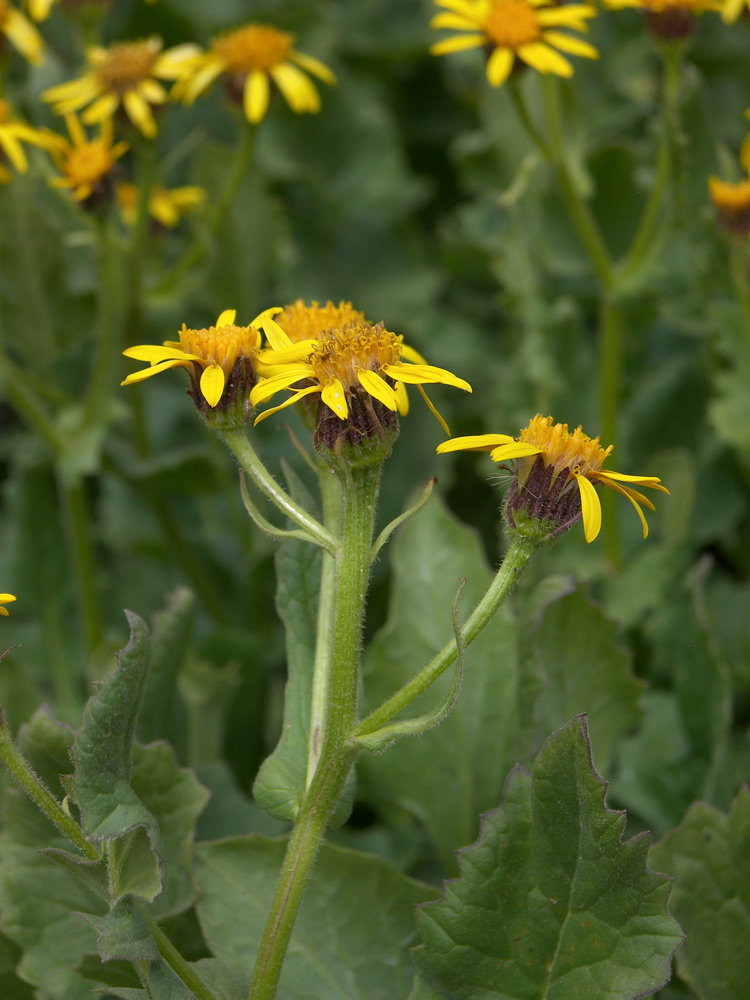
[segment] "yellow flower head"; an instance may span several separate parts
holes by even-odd
[[[320,334],[330,329],[340,329],[348,324],[365,323],[365,314],[354,308],[351,302],[340,301],[337,307],[330,299],[323,307],[315,300],[308,306],[300,298],[292,304],[286,306],[274,319],[293,343],[318,338]]]
[[[255,370],[262,339],[262,330],[271,343],[279,343],[277,337],[284,336],[272,318],[280,309],[272,307],[258,315],[249,326],[235,326],[236,310],[226,310],[220,314],[215,325],[207,329],[190,329],[183,325],[177,342],[167,341],[162,345],[141,345],[124,350],[125,356],[149,363],[150,367],[129,375],[121,384],[130,385],[177,366],[186,368],[190,374],[192,386],[190,393],[199,409],[226,407],[238,400],[243,405],[255,380]]]
[[[220,76],[224,76],[230,93],[241,99],[246,117],[250,123],[259,123],[265,115],[269,104],[271,80],[276,86],[295,113],[318,113],[322,104],[315,86],[306,74],[310,74],[330,85],[337,83],[334,74],[318,60],[296,51],[292,35],[266,24],[250,23],[215,38],[210,49],[192,60],[188,74],[174,86],[173,95],[190,104]]]
[[[736,183],[725,182],[712,175],[708,181],[710,195],[717,212],[719,220],[726,230],[742,235],[750,235],[750,178]]]
[[[591,439],[579,427],[571,433],[566,424],[553,424],[553,418],[536,415],[518,437],[501,434],[489,434],[451,439],[438,446],[438,453],[460,450],[490,450],[492,461],[499,464],[515,459],[519,460],[510,494],[506,504],[506,515],[512,530],[520,530],[528,520],[543,524],[548,541],[582,518],[586,542],[592,542],[599,533],[601,525],[601,505],[594,485],[603,484],[622,494],[632,503],[642,523],[644,539],[649,531],[641,505],[654,509],[652,502],[633,487],[647,487],[669,493],[656,477],[632,476],[601,469],[613,446],[601,448],[599,438]]]
[[[62,176],[51,180],[50,184],[55,187],[70,188],[76,201],[82,201],[96,194],[109,194],[107,186],[116,162],[128,149],[128,144],[124,142],[113,143],[113,125],[110,118],[102,122],[99,137],[89,140],[78,118],[73,113],[65,115],[65,119],[71,142],[59,136],[55,145],[51,146],[50,151]]]
[[[417,385],[432,411],[445,427],[445,423],[427,398],[422,386],[427,383],[449,384],[470,392],[469,384],[446,370],[428,365],[418,353],[403,343],[403,337],[387,331],[382,323],[374,324],[356,318],[342,327],[318,331],[315,337],[295,343],[285,334],[285,343],[259,355],[258,372],[261,379],[251,392],[250,399],[252,406],[265,402],[281,390],[292,390],[291,395],[279,405],[263,412],[256,418],[257,422],[309,396],[317,398],[315,445],[332,450],[337,449],[340,441],[356,446],[364,439],[383,439],[388,433],[394,438],[398,428],[397,413],[407,414],[408,404],[405,383]],[[351,308],[343,304],[345,313]]]
[[[187,186],[168,189],[161,185],[155,185],[150,192],[148,208],[150,216],[162,226],[169,228],[177,226],[182,216],[201,206],[206,200],[206,190],[196,186]],[[128,225],[136,225],[139,195],[138,188],[133,183],[122,182],[117,185],[115,195],[123,221]]]
[[[581,32],[588,31],[587,20],[597,15],[595,8],[587,4],[558,4],[550,0],[435,0],[437,6],[447,8],[448,13],[436,14],[430,23],[433,28],[455,29],[462,33],[433,44],[430,49],[432,54],[439,55],[476,47],[488,49],[487,74],[491,86],[500,86],[507,80],[517,60],[544,74],[552,73],[564,77],[573,76],[573,66],[562,53],[596,59],[599,54],[592,45],[557,29],[566,28]]]
[[[14,7],[9,0],[0,0],[0,33],[31,63],[35,65],[43,64],[44,41],[38,31],[23,13]]]
[[[2,161],[6,158],[18,172],[25,173],[28,169],[28,160],[22,146],[23,141],[45,149],[50,149],[56,142],[50,139],[51,133],[33,128],[27,124],[13,118],[10,103],[0,97],[0,182],[8,182],[13,178]]]
[[[50,88],[41,95],[43,99],[52,103],[56,113],[64,114],[86,108],[82,116],[83,123],[91,124],[111,119],[121,105],[130,119],[146,137],[153,138],[158,131],[151,107],[166,102],[167,94],[159,79],[176,80],[185,72],[198,51],[195,45],[183,45],[163,52],[160,38],[153,37],[146,40],[111,44],[108,48],[94,47],[87,50],[87,56],[91,69],[81,77]]]
[[[9,612],[3,605],[9,603],[15,602],[17,598],[13,595],[8,593],[0,594],[0,615],[8,616]]]

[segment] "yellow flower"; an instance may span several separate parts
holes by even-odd
[[[418,353],[403,343],[403,337],[387,331],[382,323],[372,324],[356,319],[342,327],[322,330],[315,337],[295,343],[284,333],[284,344],[262,353],[258,360],[258,373],[262,378],[251,392],[250,401],[253,406],[266,401],[280,391],[292,388],[292,395],[281,404],[260,414],[257,422],[311,394],[317,394],[329,411],[342,421],[349,417],[352,401],[370,406],[374,399],[388,411],[404,414],[409,411],[405,383],[416,384],[424,396],[422,384],[433,383],[447,384],[472,392],[469,384],[446,370],[426,364]],[[428,399],[430,410],[436,413]]]
[[[506,508],[507,516],[512,528],[524,516],[548,526],[548,539],[568,528],[582,517],[586,542],[592,542],[599,533],[601,525],[601,504],[594,485],[603,484],[623,495],[632,503],[642,523],[643,537],[647,537],[648,526],[640,504],[654,510],[652,502],[633,487],[646,487],[669,493],[657,477],[633,476],[601,469],[602,464],[612,451],[612,445],[605,449],[600,446],[599,438],[591,439],[579,427],[571,433],[566,424],[553,424],[553,418],[536,415],[518,437],[501,434],[489,434],[451,439],[438,446],[438,454],[459,450],[490,450],[492,461],[499,464],[515,459],[519,460]]]
[[[26,0],[25,6],[27,7],[30,15],[35,21],[40,22],[46,19],[49,15],[52,6],[57,0]]]
[[[43,99],[52,103],[55,111],[62,114],[87,108],[81,117],[84,123],[91,124],[110,119],[122,104],[130,119],[146,137],[153,138],[158,129],[150,106],[162,104],[167,98],[167,93],[157,79],[176,80],[183,74],[198,51],[196,46],[187,44],[162,52],[162,39],[153,37],[146,40],[111,44],[108,48],[94,47],[86,50],[91,69],[80,78],[50,88],[41,95]]]
[[[261,312],[248,327],[235,326],[236,310],[225,310],[219,316],[215,325],[207,329],[188,329],[184,323],[178,341],[167,341],[162,345],[141,345],[126,349],[124,355],[139,361],[149,362],[150,367],[129,375],[120,385],[130,385],[177,366],[185,367],[192,378],[194,399],[199,406],[202,399],[212,408],[216,407],[227,390],[237,395],[233,379],[241,379],[243,390],[248,380],[254,381],[256,363],[261,344],[261,329],[271,343],[281,343],[282,332],[271,318],[281,310],[273,308]]]
[[[595,7],[586,4],[557,4],[550,0],[435,0],[436,4],[449,10],[433,17],[431,27],[457,30],[463,33],[443,40],[431,46],[431,54],[440,55],[476,47],[488,49],[487,74],[491,86],[500,86],[507,80],[517,59],[541,73],[569,77],[573,76],[573,66],[562,53],[596,59],[599,53],[592,45],[557,29],[566,28],[582,32],[589,30],[586,21],[596,15]]]
[[[126,152],[128,144],[121,141],[113,146],[113,124],[111,118],[102,122],[99,137],[89,140],[78,118],[73,113],[64,115],[71,141],[57,136],[57,143],[49,150],[62,176],[51,180],[50,184],[55,187],[72,189],[73,197],[78,201],[83,201],[96,192],[101,192],[114,167],[116,160]]]
[[[210,50],[195,58],[190,65],[190,73],[178,82],[173,89],[173,96],[182,98],[189,105],[221,75],[225,76],[230,91],[241,96],[246,118],[252,123],[259,123],[266,114],[270,98],[270,81],[274,82],[295,113],[317,113],[321,106],[318,91],[306,74],[310,74],[331,85],[337,83],[334,74],[318,60],[293,49],[294,36],[269,25],[257,23],[251,23],[230,31],[214,39]]]
[[[725,23],[733,23],[739,18],[745,8],[750,9],[750,0],[724,0],[721,13],[722,19]]]
[[[293,343],[311,339],[317,339],[321,333],[331,328],[339,329],[348,324],[365,323],[365,313],[354,308],[351,302],[340,301],[337,307],[329,299],[323,307],[313,300],[308,307],[300,298],[292,304],[288,305],[275,317],[276,321]]]
[[[176,227],[182,216],[203,204],[206,198],[206,193],[202,188],[195,186],[186,186],[168,189],[161,185],[155,185],[150,192],[148,209],[151,216],[160,224],[169,228]],[[138,198],[138,188],[133,183],[121,182],[116,187],[116,199],[124,222],[128,225],[135,225],[137,216]]]
[[[0,98],[0,158],[7,158],[17,171],[24,173],[28,170],[28,161],[21,143],[26,142],[47,149],[51,146],[50,134],[42,130],[35,129],[23,122],[11,118],[11,106],[8,101]],[[0,161],[0,182],[6,183],[11,180],[12,176],[3,163]]]
[[[8,616],[9,612],[3,605],[8,603],[15,602],[17,598],[13,595],[8,593],[0,594],[0,615]]]
[[[725,182],[713,175],[708,181],[710,195],[721,223],[728,231],[743,235],[750,234],[750,179],[745,179],[737,183]]]
[[[38,31],[23,13],[12,6],[8,0],[0,0],[0,31],[17,50],[32,64],[39,65],[43,63],[44,42]]]

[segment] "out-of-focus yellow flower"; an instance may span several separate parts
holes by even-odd
[[[317,113],[321,106],[320,96],[308,73],[331,85],[336,83],[335,75],[323,63],[294,49],[294,36],[267,24],[251,23],[225,33],[214,39],[210,49],[191,62],[189,73],[175,84],[171,95],[190,104],[222,74],[226,79],[229,91],[241,98],[246,118],[252,123],[261,122],[269,106],[271,80],[276,85],[293,111],[297,113]]]
[[[9,0],[0,0],[0,31],[17,50],[32,64],[41,65],[44,61],[44,43],[42,37],[34,26],[22,12],[10,4]]]
[[[215,325],[207,329],[190,329],[183,325],[177,342],[167,341],[162,345],[141,345],[125,349],[124,356],[149,363],[150,367],[129,375],[120,385],[129,385],[146,379],[177,366],[186,368],[190,374],[196,403],[203,398],[212,409],[219,404],[225,391],[233,388],[231,380],[254,381],[255,368],[262,341],[261,330],[272,343],[279,343],[278,338],[284,334],[272,319],[279,308],[270,308],[258,315],[249,326],[235,326],[236,310],[226,310],[219,315]]]
[[[430,23],[433,28],[457,30],[462,33],[433,44],[430,49],[432,54],[440,55],[472,48],[481,48],[487,50],[487,76],[491,86],[500,86],[508,79],[517,60],[544,74],[552,73],[564,77],[573,76],[573,66],[563,53],[595,59],[600,55],[591,44],[557,29],[565,28],[583,32],[588,30],[587,20],[597,15],[595,8],[587,4],[558,4],[550,0],[435,0],[437,6],[447,8],[448,12],[435,15]]]
[[[193,211],[206,201],[206,191],[198,186],[185,186],[168,189],[161,185],[155,185],[150,192],[148,208],[150,215],[163,226],[173,228],[178,224],[183,215]],[[115,194],[122,219],[128,225],[136,225],[139,194],[137,186],[128,182],[120,182],[116,187]]]
[[[722,19],[725,23],[732,23],[737,20],[745,9],[750,9],[750,0],[724,0],[721,13]]]
[[[711,198],[722,226],[728,231],[741,235],[750,235],[750,178],[737,182],[726,182],[717,177],[713,176],[708,179],[709,190]]]
[[[660,41],[677,42],[688,37],[694,32],[695,16],[708,11],[723,11],[725,0],[604,0],[605,5],[613,9],[634,8],[642,9],[646,14],[646,26],[650,34]]]
[[[542,523],[550,539],[582,518],[586,542],[592,542],[599,533],[601,525],[601,504],[594,485],[603,484],[625,496],[635,508],[643,527],[643,538],[647,537],[648,527],[641,505],[654,509],[652,502],[633,487],[648,487],[668,493],[658,477],[633,476],[601,469],[602,464],[612,451],[612,446],[601,448],[598,437],[592,440],[580,427],[570,433],[567,424],[553,424],[553,418],[536,415],[518,437],[502,434],[488,434],[450,439],[437,447],[438,454],[459,450],[490,450],[492,461],[499,464],[519,459],[505,512],[512,528],[524,517]]]
[[[117,159],[127,151],[128,144],[122,141],[113,145],[113,124],[110,117],[101,123],[99,137],[89,140],[78,118],[73,113],[64,115],[71,142],[60,136],[58,142],[50,151],[62,176],[51,180],[51,186],[71,189],[74,198],[81,202],[96,192],[102,191],[110,177]]]
[[[8,616],[9,612],[3,605],[9,603],[15,602],[17,598],[13,595],[8,593],[0,594],[0,615]]]
[[[13,176],[1,160],[7,159],[18,172],[25,173],[28,169],[28,160],[22,146],[23,141],[45,149],[50,149],[54,142],[47,131],[34,128],[23,122],[12,118],[11,106],[8,101],[0,98],[0,183],[8,183]]]
[[[87,58],[91,69],[81,77],[50,88],[41,95],[43,99],[52,103],[55,111],[62,114],[86,108],[82,116],[84,124],[92,124],[110,119],[121,105],[129,118],[147,138],[152,138],[158,133],[151,107],[165,103],[168,94],[158,79],[177,80],[183,75],[198,52],[197,46],[186,44],[162,52],[162,39],[153,37],[142,41],[114,43],[107,48],[93,47],[87,50]]]

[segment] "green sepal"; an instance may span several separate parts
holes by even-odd
[[[451,712],[460,694],[463,681],[466,656],[466,643],[458,623],[457,612],[459,599],[466,584],[464,579],[456,594],[452,608],[452,620],[457,652],[456,664],[452,684],[445,697],[434,710],[414,718],[391,723],[378,729],[374,732],[356,736],[352,739],[356,744],[374,753],[381,753],[403,736],[419,736],[443,722]]]

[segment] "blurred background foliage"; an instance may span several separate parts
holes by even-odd
[[[589,706],[595,761],[612,782],[609,803],[628,807],[630,828],[664,834],[698,797],[725,810],[750,766],[750,579],[750,347],[730,277],[728,237],[719,230],[706,192],[709,173],[733,177],[750,103],[750,24],[704,15],[687,54],[679,94],[680,131],[675,225],[667,240],[654,245],[638,288],[623,305],[625,329],[617,444],[612,469],[663,478],[672,496],[658,498],[647,543],[628,504],[604,509],[620,528],[620,562],[613,566],[601,541],[587,546],[579,526],[539,556],[512,602],[513,655],[521,663],[517,711],[463,722],[478,738],[471,760],[496,759],[465,829],[447,826],[436,807],[450,778],[441,771],[421,802],[409,775],[426,772],[447,728],[364,763],[352,823],[334,836],[390,857],[405,870],[433,879],[452,869],[452,850],[475,837],[478,812],[497,803],[508,766],[532,758],[540,739]],[[322,88],[322,113],[297,117],[277,98],[257,132],[251,166],[224,223],[200,263],[180,275],[172,265],[205,224],[199,212],[171,231],[151,231],[143,249],[143,299],[122,344],[162,342],[182,326],[207,326],[227,307],[244,323],[262,309],[296,300],[350,300],[373,321],[382,320],[429,359],[471,381],[473,396],[438,388],[431,394],[455,434],[519,431],[537,411],[598,434],[598,291],[589,261],[564,211],[554,180],[518,123],[507,88],[489,89],[477,51],[438,60],[428,54],[430,4],[389,0],[243,3],[238,0],[116,0],[105,22],[106,41],[160,35],[168,46],[209,37],[252,16],[296,33],[299,47],[334,68],[339,86]],[[193,636],[166,700],[182,705],[180,760],[193,765],[215,794],[198,830],[205,837],[277,827],[242,796],[278,738],[285,677],[284,635],[275,611],[274,544],[254,530],[241,506],[234,461],[196,416],[179,370],[140,387],[112,385],[106,417],[58,463],[8,400],[0,411],[0,585],[19,597],[2,627],[5,644],[19,644],[0,666],[1,701],[15,731],[43,701],[64,721],[78,726],[84,701],[127,636],[124,606],[149,619],[183,585],[197,595],[185,625]],[[0,189],[0,328],[4,354],[26,377],[65,436],[90,370],[99,294],[92,233],[71,200],[48,188],[46,157],[31,151],[32,169]],[[637,11],[603,12],[591,23],[600,61],[576,60],[574,79],[563,85],[565,131],[576,177],[614,255],[626,250],[654,177],[661,61]],[[473,561],[496,566],[504,548],[498,511],[504,477],[482,455],[435,456],[441,429],[416,398],[385,471],[379,523],[386,523],[431,474],[453,515],[480,533]],[[215,199],[232,160],[240,120],[216,86],[191,108],[166,107],[156,142],[158,171],[167,185],[200,184]],[[385,626],[367,659],[373,703],[421,665],[405,658],[377,678],[380,661],[400,650],[395,612],[410,595],[439,639],[449,626],[449,603],[463,569],[452,564],[445,595],[430,602],[406,555],[392,580],[387,555],[376,564],[367,620],[370,638]],[[58,9],[43,28],[52,56],[38,69],[13,58],[6,72],[5,94],[32,123],[61,126],[37,97],[44,88],[74,75],[80,66],[80,39]],[[80,483],[93,541],[98,641],[89,649],[66,544],[70,516],[60,490],[65,478]],[[313,485],[295,445],[307,432],[288,410],[252,431],[264,458],[279,477],[286,462]],[[532,111],[540,105],[540,78],[530,72],[521,83]],[[431,540],[401,542],[426,560]],[[587,701],[601,680],[601,716]],[[436,540],[450,533],[434,512]],[[127,179],[133,166],[126,156],[117,169]],[[0,387],[14,379],[6,365]]]

